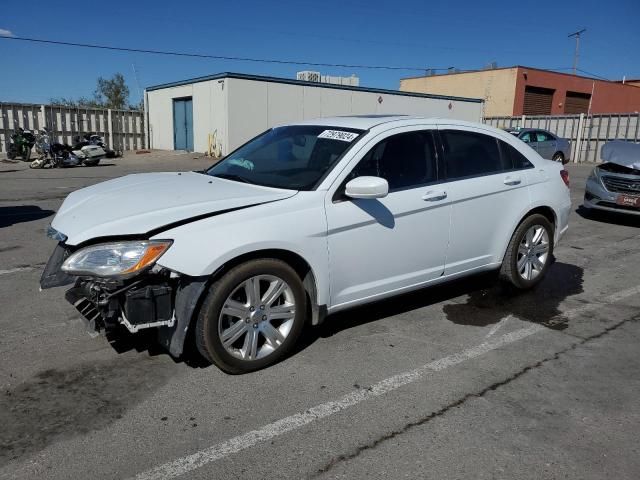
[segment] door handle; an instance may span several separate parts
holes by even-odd
[[[428,191],[422,196],[422,200],[427,201],[439,201],[444,199],[448,197],[446,191]]]
[[[522,182],[521,178],[517,177],[513,177],[507,176],[503,181],[504,184],[507,185],[511,186],[518,185]]]

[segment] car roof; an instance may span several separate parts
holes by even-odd
[[[524,132],[539,131],[545,132],[547,133],[553,133],[549,131],[541,128],[533,128],[527,127],[529,128],[523,128],[515,127],[513,128],[506,128],[505,131],[510,132],[516,132],[520,133]]]
[[[440,124],[466,126],[478,126],[478,123],[471,122],[447,118],[413,115],[390,114],[388,115],[362,115],[340,116],[328,117],[312,119],[284,124],[285,125],[312,125],[351,128],[364,130],[368,130],[381,125],[391,128],[396,124],[404,124],[416,121],[425,125],[431,125]],[[486,124],[482,126],[488,127]]]

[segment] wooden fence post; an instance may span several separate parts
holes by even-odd
[[[110,148],[115,148],[113,142],[113,136],[112,115],[112,110],[108,108],[107,113],[107,127],[108,131],[109,143]]]
[[[579,163],[580,159],[580,152],[582,137],[582,132],[584,125],[584,113],[580,113],[578,125],[578,129],[576,135],[576,144],[575,148],[573,152],[573,163]]]

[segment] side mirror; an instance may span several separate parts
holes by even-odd
[[[346,184],[345,195],[351,198],[358,199],[370,199],[387,197],[389,189],[388,182],[383,178],[372,176],[361,176],[353,179]]]

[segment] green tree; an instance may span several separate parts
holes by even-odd
[[[96,102],[107,108],[114,109],[124,109],[128,106],[129,89],[125,82],[124,76],[120,73],[116,73],[111,79],[107,79],[99,77],[97,81],[97,87],[94,96]]]
[[[129,89],[125,82],[124,76],[120,73],[116,73],[112,78],[108,79],[101,77],[97,78],[97,86],[92,99],[82,97],[75,99],[62,97],[58,98],[51,98],[50,103],[54,105],[85,108],[99,108],[124,109],[128,108]]]

